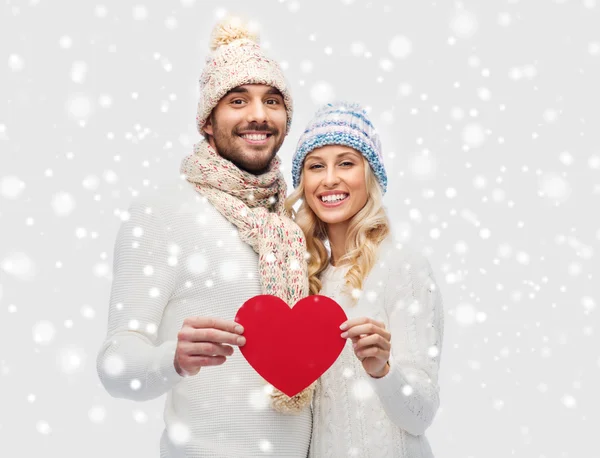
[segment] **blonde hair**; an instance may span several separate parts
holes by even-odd
[[[367,201],[364,207],[355,215],[350,222],[346,239],[345,253],[338,261],[337,265],[351,265],[345,276],[346,284],[357,290],[362,290],[364,281],[377,260],[377,248],[389,233],[389,220],[382,204],[382,191],[377,179],[365,158],[363,157],[365,168],[365,179],[367,191]],[[309,288],[310,294],[318,294],[323,286],[319,277],[331,260],[325,246],[327,238],[326,224],[321,221],[306,202],[304,198],[304,173],[301,172],[299,185],[285,201],[285,209],[292,214],[295,221],[304,232],[309,255],[308,264]],[[292,208],[299,200],[303,201],[297,211]]]

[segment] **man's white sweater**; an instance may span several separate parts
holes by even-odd
[[[205,316],[233,320],[238,309],[246,300],[261,293],[258,271],[258,256],[249,245],[240,240],[235,226],[230,223],[185,180],[167,189],[161,189],[160,195],[141,199],[129,208],[129,219],[123,223],[115,243],[113,282],[111,294],[107,337],[97,357],[98,374],[105,388],[114,397],[143,401],[167,394],[164,415],[166,427],[160,442],[161,458],[187,457],[192,458],[294,457],[303,458],[307,456],[311,433],[311,412],[308,408],[299,415],[283,415],[271,409],[263,380],[249,365],[237,348],[222,366],[202,368],[196,376],[182,377],[175,371],[173,363],[177,335],[186,317]]]

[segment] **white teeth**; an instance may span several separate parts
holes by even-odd
[[[267,138],[267,134],[246,134],[242,135],[242,138],[254,141],[261,141],[266,139]]]
[[[347,196],[347,194],[340,194],[336,195],[332,195],[322,196],[321,199],[324,202],[334,202],[342,200],[346,198]]]

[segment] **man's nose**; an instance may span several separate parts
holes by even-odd
[[[249,104],[247,114],[247,122],[253,122],[262,123],[266,122],[268,118],[267,111],[262,101],[254,101]]]

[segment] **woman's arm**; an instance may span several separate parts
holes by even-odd
[[[438,374],[443,336],[443,313],[441,296],[435,282],[428,261],[418,258],[409,265],[402,266],[401,275],[405,281],[400,282],[396,279],[390,278],[388,282],[385,304],[389,319],[389,330],[392,336],[390,366],[389,372],[383,377],[370,379],[390,419],[398,426],[413,435],[422,435],[431,424],[439,406],[439,397]]]

